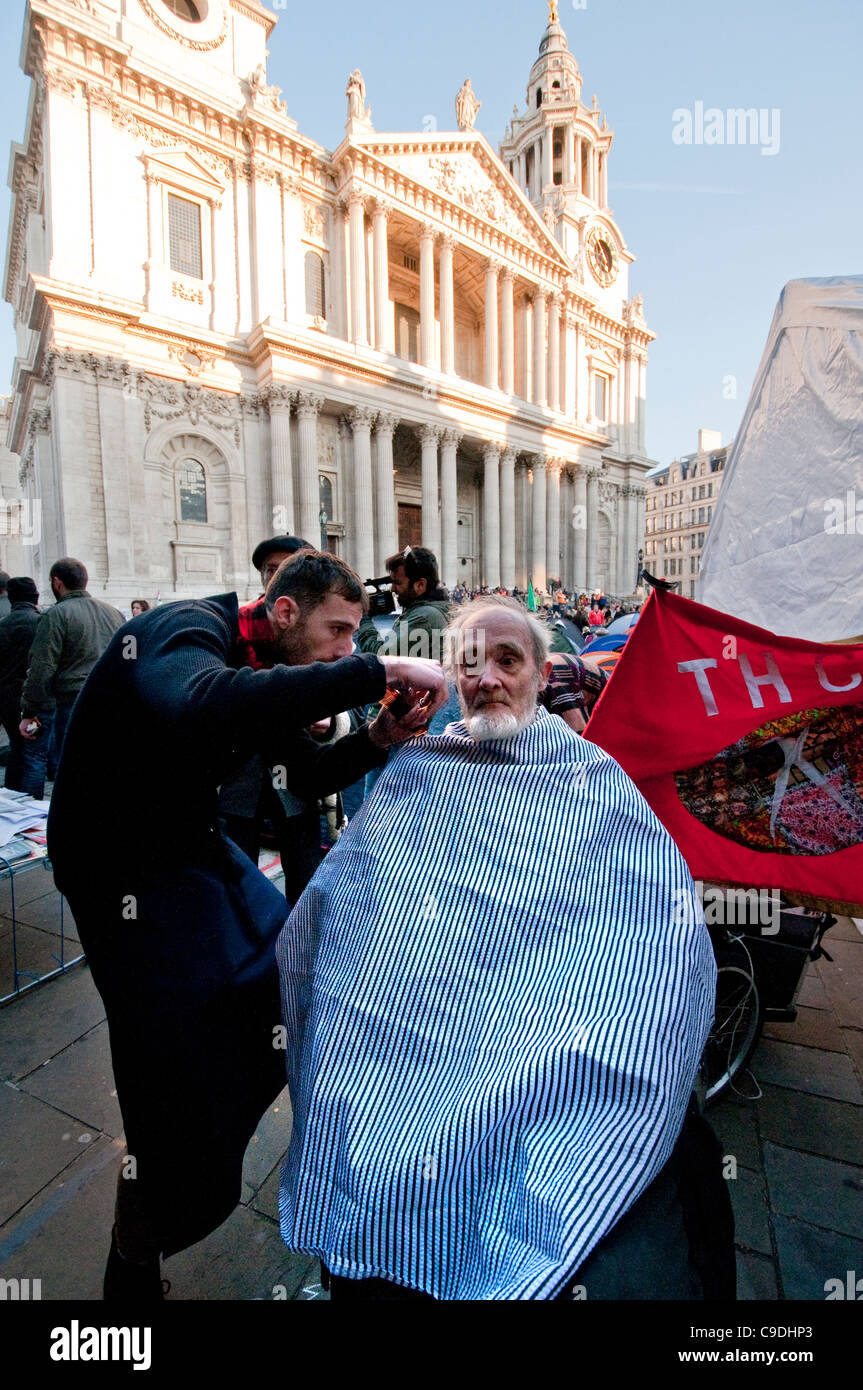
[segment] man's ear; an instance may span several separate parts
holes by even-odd
[[[543,673],[541,677],[538,692],[540,693],[545,690],[551,673],[553,669],[553,663],[551,659],[547,659],[544,664],[543,669]]]
[[[419,597],[425,596],[428,586],[428,581],[424,576],[414,581],[412,586],[415,594]]]
[[[276,599],[271,611],[273,620],[278,628],[282,630],[289,630],[295,626],[300,617],[300,608],[296,601],[289,596],[284,595]]]

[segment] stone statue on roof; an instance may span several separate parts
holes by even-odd
[[[350,75],[346,89],[346,95],[348,99],[348,120],[370,121],[371,113],[366,106],[366,90],[365,83],[360,70],[356,69]]]
[[[460,130],[472,130],[481,104],[472,89],[471,78],[466,78],[456,97],[455,106],[458,126]]]

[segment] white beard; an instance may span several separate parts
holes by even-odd
[[[536,709],[531,709],[521,717],[517,717],[511,710],[496,706],[497,713],[491,715],[486,708],[470,716],[466,720],[469,735],[476,741],[486,741],[499,739],[508,740],[516,737],[534,722]]]

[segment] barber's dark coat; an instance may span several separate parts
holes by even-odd
[[[333,663],[259,671],[234,668],[238,601],[234,594],[159,607],[121,627],[91,673],[73,709],[50,808],[47,842],[57,885],[69,902],[108,1017],[114,1070],[127,1138],[165,1255],[203,1238],[229,1215],[239,1199],[243,1152],[265,1109],[285,1084],[284,1057],[274,943],[287,915],[285,898],[218,829],[217,787],[232,767],[258,753],[269,766],[286,766],[288,788],[307,799],[341,789],[384,760],[364,730],[322,749],[303,730],[316,720],[380,698],[385,690],[384,666],[373,656],[355,656]]]

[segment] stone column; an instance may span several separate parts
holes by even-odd
[[[510,267],[504,267],[501,279],[501,385],[504,392],[512,397],[515,390],[514,307],[514,275]]]
[[[594,377],[593,354],[588,351],[587,358],[587,396],[585,418],[585,422],[588,426],[592,426],[594,422]]]
[[[633,451],[633,443],[634,437],[633,426],[634,422],[633,413],[633,391],[632,387],[633,369],[633,358],[634,354],[631,345],[627,345],[624,349],[624,403],[623,426],[623,451],[628,457]]]
[[[573,477],[571,468],[565,466],[561,475],[561,549],[562,553],[561,570],[561,578],[564,589],[571,593],[573,586],[573,550],[574,532],[571,524],[574,504]]]
[[[577,336],[576,321],[570,313],[565,312],[563,322],[563,399],[560,406],[569,419],[576,419]]]
[[[498,444],[486,442],[483,449],[484,469],[483,500],[483,532],[484,584],[493,589],[500,585],[500,485],[499,474],[501,449]]]
[[[573,495],[573,512],[569,519],[573,529],[573,542],[574,570],[573,581],[576,588],[581,592],[585,590],[587,585],[586,566],[587,514],[587,498],[586,475],[583,466],[578,465],[575,471]]]
[[[586,499],[587,511],[586,574],[586,587],[588,591],[596,585],[598,529],[599,468],[594,466],[586,469],[587,481],[587,495]]]
[[[485,386],[491,389],[498,389],[499,369],[498,324],[498,287],[499,265],[494,259],[487,261],[485,279]]]
[[[582,138],[576,135],[574,153],[575,157],[574,182],[577,194],[582,194]]]
[[[441,237],[439,263],[440,286],[441,371],[446,374],[454,374],[455,370],[454,288],[453,269],[454,238],[449,234],[445,234]]]
[[[423,224],[420,241],[420,293],[421,315],[421,361],[424,366],[432,368],[435,364],[435,333],[434,254],[435,230],[430,224]]]
[[[340,255],[343,273],[343,318],[344,338],[346,342],[352,341],[353,323],[353,300],[351,266],[351,235],[350,204],[348,199],[343,199],[338,205],[342,215],[337,218],[337,233],[340,237]]]
[[[458,508],[457,485],[457,448],[462,436],[456,429],[446,429],[441,436],[441,540],[440,571],[443,584],[451,589],[458,582]]]
[[[375,448],[376,456],[375,479],[375,492],[377,508],[377,539],[375,569],[376,576],[383,574],[386,559],[396,552],[398,546],[397,519],[394,488],[393,453],[393,435],[398,422],[397,415],[382,412],[377,415],[375,426]]]
[[[555,294],[550,298],[548,334],[548,405],[554,411],[560,411],[560,342],[561,332],[560,321],[561,301],[559,295]]]
[[[510,447],[503,451],[500,461],[500,585],[511,592],[515,584],[516,569],[515,472],[516,450]]]
[[[354,456],[354,500],[355,504],[356,568],[362,581],[372,577],[375,561],[372,466],[371,447],[371,427],[376,415],[372,409],[354,408],[348,413],[353,432]]]
[[[297,518],[298,534],[306,539],[313,540],[319,533],[320,494],[318,468],[317,422],[318,414],[324,404],[324,398],[307,391],[300,391],[297,398],[299,461],[298,479],[299,487],[299,512]]]
[[[530,569],[535,590],[545,590],[547,583],[546,555],[547,549],[546,523],[547,513],[547,484],[545,459],[535,455],[532,461],[533,482],[532,497],[532,553]]]
[[[599,156],[600,184],[599,191],[599,199],[602,207],[604,208],[608,206],[607,187],[607,152],[602,152]]]
[[[291,450],[291,406],[296,394],[283,385],[272,383],[266,389],[266,398],[270,416],[270,441],[271,461],[270,470],[271,514],[273,531],[282,534],[295,534],[293,474]]]
[[[638,518],[638,500],[636,486],[629,484],[623,488],[626,505],[626,542],[624,550],[624,583],[620,585],[621,576],[618,576],[618,583],[625,594],[632,593],[636,585],[638,538],[637,532]]]
[[[645,455],[646,450],[645,435],[646,400],[646,359],[643,355],[639,355],[638,362],[637,415],[637,428],[636,433],[638,455]]]
[[[570,187],[575,181],[574,173],[575,153],[575,131],[570,123],[565,128],[564,153],[564,161],[563,184]]]
[[[553,131],[551,126],[545,126],[543,133],[542,189],[553,184]]]
[[[422,545],[432,551],[440,561],[440,546],[441,538],[438,493],[438,444],[441,432],[439,427],[426,424],[420,428],[422,481]]]
[[[636,541],[637,549],[645,550],[645,488],[641,485],[636,485],[637,518],[636,525]]]
[[[533,398],[533,371],[532,354],[533,332],[533,305],[531,300],[527,297],[521,302],[522,325],[522,399],[530,402]]]
[[[393,348],[392,317],[389,300],[388,257],[388,206],[384,200],[379,199],[374,203],[373,223],[374,302],[375,318],[375,346],[378,350],[391,352]]]
[[[548,402],[547,385],[547,334],[546,311],[546,293],[542,290],[537,290],[534,302],[534,338],[533,361],[533,402],[541,406],[546,406]]]
[[[364,204],[363,196],[359,190],[352,190],[349,196],[350,244],[351,336],[353,343],[368,345],[366,282]]]
[[[525,590],[527,586],[529,559],[528,515],[529,511],[528,465],[524,460],[516,464],[515,473],[515,503],[516,517],[515,540],[515,581],[520,589]]]
[[[547,545],[547,580],[559,581],[561,577],[560,552],[560,461],[550,458],[547,462],[547,518],[546,523]]]

